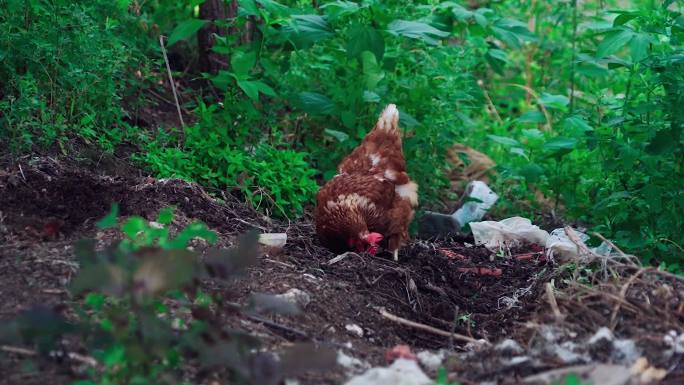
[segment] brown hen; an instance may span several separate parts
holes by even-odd
[[[317,195],[317,202],[314,217],[317,233],[322,243],[327,247],[336,252],[352,250],[360,252],[366,251],[374,255],[380,246],[379,242],[384,239],[383,245],[393,254],[394,261],[398,260],[398,250],[408,238],[408,226],[413,218],[414,210],[418,203],[417,184],[411,181],[407,173],[402,147],[401,135],[398,128],[399,112],[394,104],[390,104],[384,109],[375,126],[366,136],[360,145],[339,164],[337,175],[321,188]]]

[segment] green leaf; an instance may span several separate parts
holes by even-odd
[[[231,68],[233,72],[237,78],[246,78],[250,71],[256,63],[256,52],[254,51],[245,52],[239,51],[235,51],[231,58]]]
[[[517,121],[521,123],[529,123],[542,124],[546,122],[546,119],[543,113],[539,111],[535,110],[531,111],[528,111],[522,114],[521,115],[521,116],[517,118]]]
[[[135,239],[140,231],[144,230],[146,227],[146,222],[142,217],[136,216],[131,217],[123,224],[122,229],[124,233],[131,239]]]
[[[374,28],[367,26],[352,25],[346,47],[347,54],[349,58],[353,58],[360,57],[364,51],[369,51],[374,54],[378,62],[382,61],[385,49],[385,44],[382,34]]]
[[[639,16],[639,13],[637,12],[623,11],[614,19],[613,23],[613,27],[617,27],[621,26],[625,24],[631,20]]]
[[[332,114],[336,111],[336,107],[333,101],[326,96],[318,93],[310,92],[303,92],[299,94],[299,103],[302,109],[308,112],[313,114],[328,115]]]
[[[106,216],[96,223],[96,226],[100,229],[105,229],[115,227],[117,224],[117,219],[119,211],[119,207],[117,203],[112,203],[110,211]]]
[[[274,90],[266,84],[261,81],[257,80],[238,80],[237,82],[238,86],[242,89],[249,98],[256,101],[258,98],[259,92],[269,96],[275,96],[276,94]]]
[[[632,30],[628,29],[618,29],[620,30],[615,30],[608,33],[597,47],[596,58],[602,58],[612,54],[618,51],[628,43],[631,41],[635,34]]]
[[[586,122],[583,117],[577,115],[573,115],[564,119],[563,124],[564,128],[569,131],[580,131],[583,133],[589,131],[593,131],[593,127]]]
[[[365,90],[363,93],[363,99],[365,102],[374,103],[380,102],[381,100],[380,96],[377,93],[370,91]]]
[[[224,70],[219,70],[218,74],[214,76],[209,77],[210,81],[218,88],[223,90],[227,89],[229,85],[232,85],[235,77],[232,73]]]
[[[343,132],[337,130],[329,129],[325,128],[327,129],[324,129],[324,133],[336,139],[340,142],[342,142],[346,141],[349,137],[349,135]]]
[[[158,216],[157,222],[164,225],[168,225],[172,222],[174,214],[174,208],[172,207],[167,207],[161,209]]]
[[[679,138],[681,133],[676,127],[669,127],[671,128],[664,129],[657,132],[645,149],[650,153],[656,155],[660,155],[671,151],[677,147],[679,142]]]
[[[501,136],[493,135],[487,135],[488,138],[497,143],[507,146],[517,147],[521,147],[521,144],[516,140],[515,139]]]
[[[258,3],[261,4],[264,9],[269,13],[280,17],[289,16],[291,12],[290,8],[286,6],[281,4],[277,1],[273,0],[257,0]]]
[[[528,160],[530,160],[529,159],[524,150],[525,149],[523,149],[519,147],[511,147],[509,151],[510,151],[511,154],[513,154],[521,156]]]
[[[544,173],[544,169],[539,165],[534,163],[530,163],[521,168],[519,172],[521,176],[525,177],[528,182],[533,183],[537,182]]]
[[[238,12],[238,16],[259,16],[259,11],[257,6],[255,0],[238,0],[239,9]]]
[[[631,41],[630,43],[630,47],[632,62],[639,62],[647,58],[649,54],[649,46],[651,41],[650,37],[646,34],[642,33],[637,33]]]
[[[539,100],[546,108],[565,110],[569,103],[569,99],[563,95],[555,95],[546,93],[542,93]]]
[[[195,34],[205,25],[210,21],[206,20],[194,19],[189,19],[177,25],[171,33],[168,41],[167,46],[171,46],[177,42],[181,40],[187,39]]]
[[[534,34],[529,31],[527,25],[517,20],[507,19],[503,18],[496,21],[492,26],[493,34],[511,48],[520,48],[523,41],[531,41],[535,40]]]
[[[543,147],[544,150],[549,153],[549,156],[560,157],[572,151],[575,147],[577,143],[577,139],[566,137],[555,137],[546,142]]]
[[[440,42],[435,38],[444,38],[450,35],[449,33],[435,28],[428,24],[421,22],[401,20],[396,20],[388,25],[388,32],[396,36],[401,36],[409,38],[422,40],[427,43],[432,45],[436,45]]]
[[[349,1],[345,1],[340,0],[333,2],[324,4],[319,7],[324,10],[326,14],[330,19],[332,21],[342,17],[352,15],[358,12],[361,8],[359,4]]]
[[[375,55],[369,51],[364,51],[361,56],[362,65],[366,88],[370,90],[375,89],[378,83],[383,79],[385,75],[383,70],[377,63]]]
[[[191,239],[198,238],[202,238],[211,244],[215,242],[218,238],[216,233],[208,229],[204,223],[198,222],[194,222],[182,229],[180,232],[168,245],[167,249],[183,249],[187,247]]]
[[[327,38],[333,36],[333,34],[325,17],[318,15],[293,15],[291,24],[284,28],[284,31],[290,34],[290,38],[294,41],[296,45],[301,45],[305,46],[310,45]]]

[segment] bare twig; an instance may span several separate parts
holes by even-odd
[[[18,164],[19,169],[23,180],[25,181],[23,182],[26,182],[26,178],[25,175],[21,166],[21,164]]]
[[[553,285],[548,281],[545,285],[545,289],[547,300],[553,312],[555,319],[559,320],[563,318],[563,316],[559,308],[553,289]]]
[[[399,317],[388,312],[382,308],[378,310],[382,316],[394,322],[414,328],[435,334],[466,342],[479,343],[484,343],[488,344],[487,340],[479,340],[463,335],[449,332],[427,325],[408,320],[404,318]]]
[[[164,44],[164,36],[160,34],[159,40],[165,62],[170,84],[172,89],[173,94],[180,122],[182,127],[186,127],[185,126],[178,97],[169,62]]]
[[[540,98],[537,94],[532,88],[525,85],[516,84],[512,83],[505,84],[507,85],[520,88],[524,90],[533,96],[537,102],[537,104],[545,117],[546,123],[544,126],[547,130],[552,130],[551,121],[551,117],[544,105],[541,103]]]
[[[67,353],[67,357],[72,360],[86,365],[95,368],[99,368],[99,363],[92,357],[81,355],[77,353],[71,352]],[[18,347],[5,345],[0,346],[0,350],[9,353],[27,356],[36,356],[38,353],[34,350]]]
[[[355,256],[361,258],[357,253],[353,252],[345,252],[331,259],[327,262],[328,265],[332,265],[343,260],[344,259],[350,256]]]
[[[484,86],[484,82],[480,79],[478,79],[477,82],[478,85],[482,90],[485,97],[486,102],[491,115],[492,115],[496,118],[498,122],[502,122],[502,120],[492,100],[489,95],[489,94]]]
[[[622,287],[619,294],[621,301],[617,301],[613,308],[610,320],[610,329],[612,332],[615,328],[617,323],[617,315],[623,302],[627,300],[625,299],[628,288],[640,275],[649,270],[652,270],[649,268],[644,268],[646,269],[641,269],[631,276],[628,280]]]
[[[639,263],[638,259],[633,256],[629,255],[625,253],[617,246],[611,241],[606,238],[600,234],[596,232],[591,233],[600,239],[618,252],[623,259],[631,261],[637,264]]]

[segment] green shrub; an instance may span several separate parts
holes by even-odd
[[[213,109],[202,114],[206,118],[184,130],[182,140],[176,133],[169,136],[161,135],[158,141],[151,143],[146,152],[139,157],[160,177],[174,177],[197,181],[213,189],[239,189],[253,205],[279,216],[301,215],[306,204],[312,201],[317,189],[314,179],[315,170],[311,168],[305,153],[285,148],[284,146],[257,140],[238,134],[245,126],[232,124],[225,121],[226,117]],[[173,144],[182,142],[178,147]]]
[[[134,78],[129,67],[135,55],[121,36],[124,25],[134,35],[125,6],[121,7],[117,2],[99,1],[91,2],[6,0],[0,7],[0,99],[0,141],[7,142],[14,151],[59,144],[63,146],[67,139],[77,137],[88,143],[97,144],[109,151],[126,135],[127,126],[122,121],[125,114],[120,104],[126,88]]]

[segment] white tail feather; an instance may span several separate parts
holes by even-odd
[[[376,128],[382,130],[396,130],[398,125],[399,117],[399,112],[395,104],[389,104],[383,111],[376,125]]]

